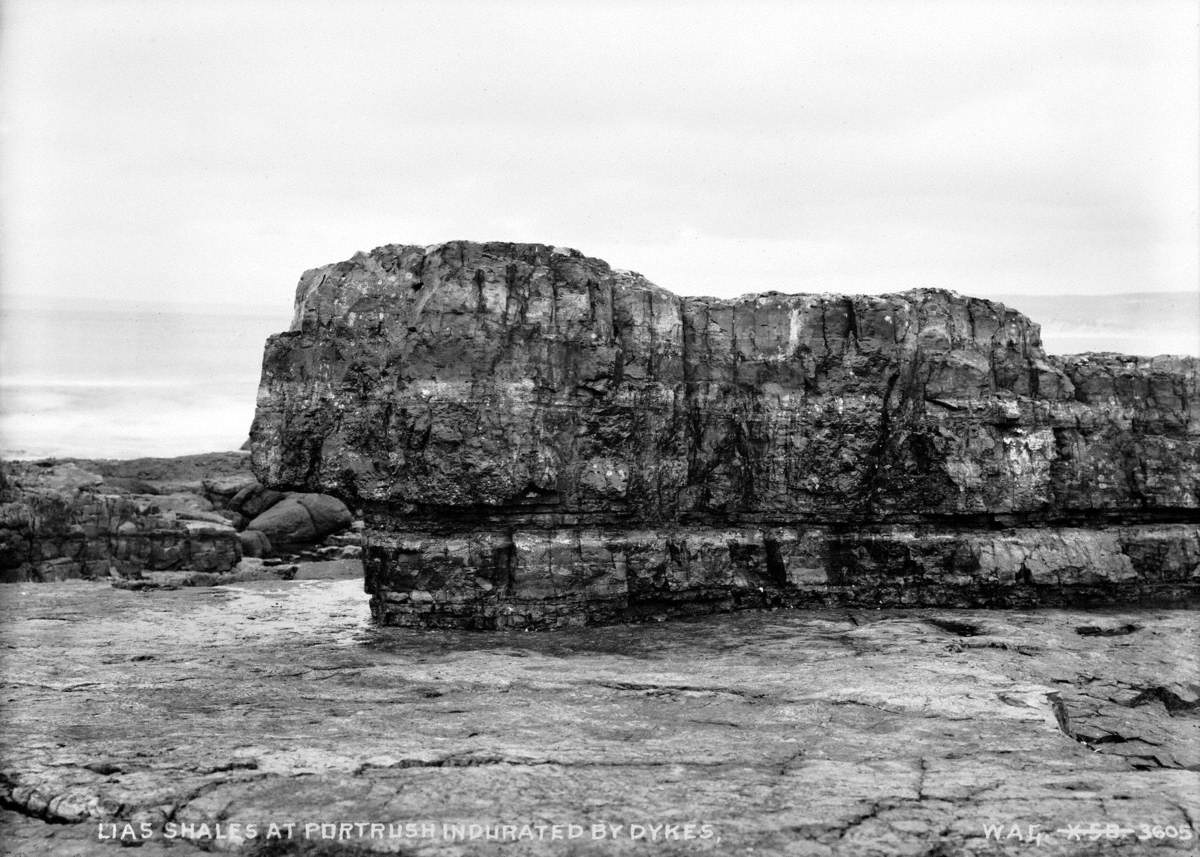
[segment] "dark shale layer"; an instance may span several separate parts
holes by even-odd
[[[485,628],[553,626],[764,605],[1017,606],[1193,600],[1200,589],[1200,396],[1196,358],[1044,354],[1037,324],[1001,304],[928,288],[881,296],[757,294],[731,300],[678,296],[578,251],[533,244],[453,242],[429,247],[390,245],[302,275],[292,329],[268,339],[252,441],[253,469],[268,487],[333,493],[366,511],[365,581],[376,617],[387,624]]]

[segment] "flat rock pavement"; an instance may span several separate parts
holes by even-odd
[[[1183,611],[1089,612],[884,611],[754,612],[657,623],[534,633],[423,632],[372,627],[360,579],[307,579],[135,593],[92,583],[12,584],[0,589],[4,687],[0,750],[0,830],[7,855],[113,855],[121,845],[138,845],[140,855],[186,855],[206,850],[267,854],[661,854],[918,855],[1195,853],[1200,812],[1200,613]]]

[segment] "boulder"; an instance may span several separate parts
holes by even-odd
[[[248,523],[245,529],[262,532],[273,545],[301,544],[317,541],[325,536],[347,528],[353,519],[345,504],[334,497],[318,494],[291,494],[284,497]]]
[[[353,517],[346,505],[338,498],[322,494],[299,494],[294,496],[308,511],[312,519],[314,528],[319,539],[349,528],[353,521]]]
[[[259,515],[253,518],[247,525],[247,531],[259,531],[266,535],[272,544],[290,544],[311,542],[317,539],[317,532],[308,509],[296,497],[289,497],[281,500]]]
[[[265,489],[262,485],[255,482],[239,490],[228,502],[227,507],[232,510],[238,512],[246,518],[251,519],[263,513],[286,496],[283,492]]]
[[[238,534],[243,557],[262,558],[270,556],[273,549],[270,541],[266,533],[253,529],[245,529]]]

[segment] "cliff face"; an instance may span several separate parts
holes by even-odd
[[[1200,583],[1200,400],[1195,359],[1044,355],[1037,325],[1002,305],[932,289],[878,297],[764,294],[734,299],[682,298],[577,252],[543,245],[451,243],[427,248],[390,245],[302,276],[292,329],[268,340],[252,444],[255,471],[268,486],[337,494],[367,509],[366,581],[377,616],[391,623],[496,627],[599,621],[629,615],[771,603],[1022,604],[1190,595]]]

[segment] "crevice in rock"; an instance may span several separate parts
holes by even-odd
[[[788,774],[790,769],[793,764],[805,756],[805,749],[798,749],[779,764],[778,774],[781,776]]]
[[[585,768],[644,768],[675,767],[720,768],[734,763],[723,761],[665,760],[587,760],[571,761],[555,759],[526,759],[491,756],[451,755],[437,759],[404,759],[388,764],[362,764],[352,773],[355,777],[373,769],[381,771],[420,768],[432,769],[493,766]]]
[[[1179,810],[1187,822],[1190,828],[1195,832],[1198,828],[1197,821],[1192,815],[1188,808],[1185,804],[1181,803],[1176,805]]]
[[[840,838],[844,840],[850,831],[877,817],[880,811],[887,808],[881,801],[873,801],[866,812],[858,816],[847,821],[842,830]]]
[[[980,626],[967,622],[942,618],[931,618],[926,620],[927,624],[960,637],[971,637],[980,636],[986,633]]]
[[[852,298],[846,297],[844,303],[847,320],[847,337],[852,341],[857,343],[859,339],[859,327],[856,312],[855,304]]]
[[[702,693],[731,695],[749,700],[758,700],[766,698],[767,694],[754,692],[733,688],[712,687],[683,685],[665,685],[615,681],[613,682],[597,682],[596,686],[617,690],[640,692],[651,694]]]
[[[1147,753],[1129,752],[1133,747],[1110,750],[1102,749],[1121,745],[1144,745],[1151,748],[1159,748],[1160,744],[1140,735],[1124,735],[1101,728],[1089,727],[1085,721],[1089,712],[1084,712],[1084,723],[1078,727],[1074,723],[1067,705],[1058,692],[1047,693],[1059,729],[1064,735],[1096,752],[1107,752],[1125,759],[1136,769],[1175,769],[1186,768],[1168,750],[1161,753]],[[1092,710],[1091,715],[1098,713]]]
[[[862,487],[860,491],[860,503],[869,510],[879,490],[881,473],[884,459],[887,455],[892,434],[891,413],[891,399],[899,379],[899,372],[893,372],[887,378],[881,404],[877,437],[867,453],[863,470]]]
[[[1131,623],[1126,623],[1116,626],[1107,627],[1090,625],[1078,626],[1074,631],[1081,636],[1100,636],[1105,637],[1129,635],[1142,630],[1142,626]]]
[[[1160,686],[1152,686],[1141,691],[1134,699],[1127,703],[1128,707],[1136,707],[1156,701],[1161,702],[1171,716],[1200,716],[1200,698],[1189,700],[1184,699],[1170,689]]]

